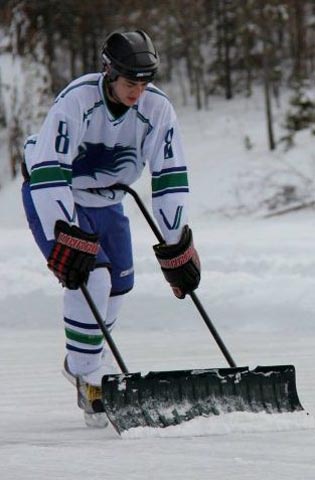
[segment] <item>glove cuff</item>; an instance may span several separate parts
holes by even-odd
[[[98,252],[100,247],[98,243],[93,242],[77,238],[74,237],[63,232],[59,232],[57,239],[56,237],[57,242],[64,245],[76,250],[93,255],[97,255]]]
[[[58,220],[55,225],[55,236],[57,242],[70,248],[76,250],[89,254],[93,255],[97,255],[100,247],[97,235],[85,232],[75,225],[70,225],[62,220]]]
[[[184,251],[181,255],[177,255],[179,256],[173,258],[165,259],[159,257],[158,260],[161,267],[167,269],[175,269],[180,267],[185,264],[194,257],[196,251],[193,245],[194,244],[191,244],[188,249]]]

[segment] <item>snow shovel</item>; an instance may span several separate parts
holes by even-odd
[[[293,365],[259,366],[252,370],[247,367],[237,367],[233,359],[209,317],[202,306],[196,294],[192,292],[190,296],[227,361],[229,368],[217,368],[150,372],[144,376],[140,373],[129,373],[127,368],[85,285],[82,285],[81,289],[110,348],[122,372],[118,374],[105,375],[102,380],[102,400],[94,404],[95,411],[105,411],[113,426],[119,434],[132,428],[143,427],[163,428],[180,424],[198,417],[207,417],[234,412],[260,412],[275,413],[292,412],[304,410],[297,395],[295,369]],[[136,192],[128,186],[118,184],[110,188],[127,192],[132,195],[159,241],[163,241],[162,235]]]

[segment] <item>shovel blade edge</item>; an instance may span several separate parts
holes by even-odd
[[[131,428],[144,427],[163,428],[183,423],[197,417],[206,417],[234,412],[247,412],[258,413],[263,411],[270,413],[294,412],[303,410],[297,393],[295,369],[293,365],[280,365],[276,366],[259,366],[252,370],[247,367],[183,370],[150,372],[143,376],[139,373],[107,375],[102,378],[102,401],[104,409],[113,426],[119,434]]]

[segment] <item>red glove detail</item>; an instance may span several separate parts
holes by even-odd
[[[193,244],[192,230],[186,225],[184,228],[180,241],[175,245],[166,245],[164,242],[153,246],[154,251],[160,265],[165,278],[170,284],[176,297],[183,299],[187,293],[190,293],[198,287],[200,280],[200,262],[198,254]]]
[[[97,254],[100,248],[97,235],[84,232],[77,226],[72,226],[61,220],[57,220],[55,227],[55,233],[56,241],[48,259],[48,267],[55,275],[64,286],[70,289],[78,289],[82,283],[87,282],[90,271],[94,269]]]

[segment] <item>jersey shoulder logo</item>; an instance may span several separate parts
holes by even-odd
[[[172,129],[171,127],[167,132],[165,136],[164,155],[164,159],[168,159],[173,158],[174,155],[173,154],[172,142],[174,131],[173,127]]]

